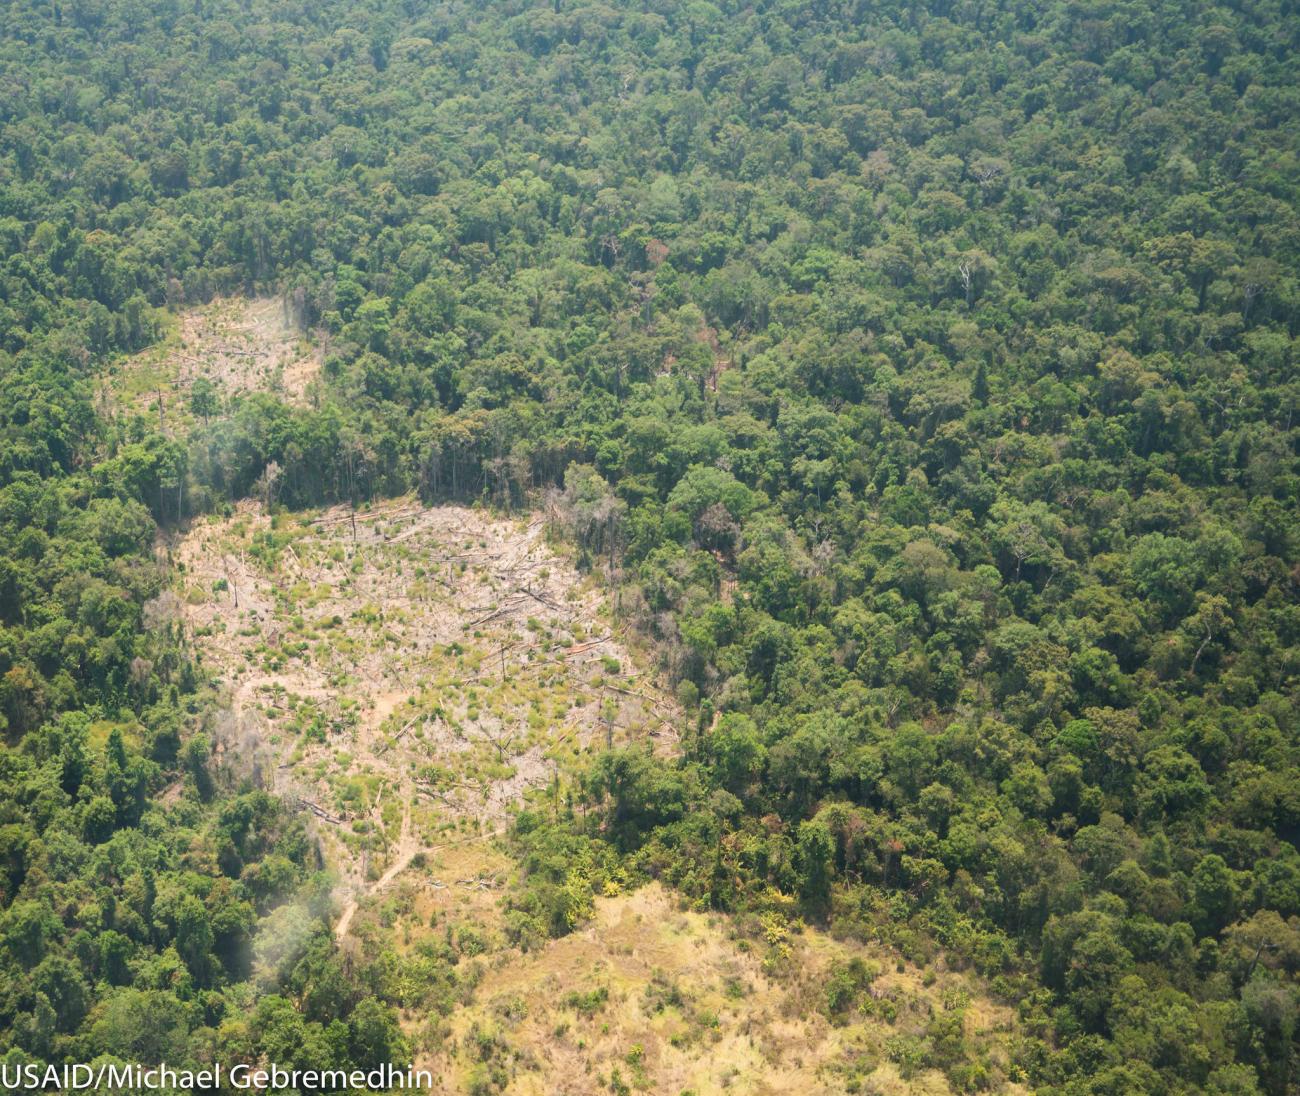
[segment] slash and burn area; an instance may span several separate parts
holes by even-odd
[[[669,704],[649,677],[631,672],[632,656],[613,635],[599,593],[545,545],[541,523],[496,518],[464,507],[426,508],[408,498],[354,513],[345,506],[309,513],[268,515],[252,502],[242,503],[230,517],[201,520],[166,546],[173,559],[186,629],[227,700],[211,732],[219,763],[253,776],[311,813],[327,860],[339,874],[344,911],[337,934],[345,937],[358,901],[386,887],[420,852],[491,838],[506,827],[509,810],[527,791],[561,779],[579,755],[606,745],[645,740],[666,751],[675,739]]]
[[[269,392],[292,404],[305,403],[310,386],[320,375],[323,353],[292,321],[292,309],[279,298],[225,298],[181,313],[166,337],[155,346],[120,363],[100,379],[99,405],[110,417],[123,413],[144,413],[158,418],[166,430],[179,430],[221,412],[231,400],[252,392]]]
[[[628,893],[616,882],[586,901],[574,931],[558,939],[523,938],[511,926],[511,895],[524,870],[505,840],[515,806],[568,803],[590,759],[607,747],[639,743],[667,761],[677,754],[684,715],[640,652],[621,637],[604,590],[551,545],[541,517],[503,517],[465,506],[425,506],[413,498],[296,512],[267,507],[265,497],[192,522],[158,543],[175,581],[151,612],[180,624],[219,693],[205,726],[219,771],[267,787],[303,812],[334,883],[334,935],[348,962],[377,963],[405,1003],[401,1018],[419,1066],[433,1069],[445,1092],[571,1093],[833,1093],[853,1084],[862,1093],[947,1093],[945,1074],[917,1065],[945,1040],[963,1039],[995,1072],[1004,1074],[1015,1021],[968,973],[919,971],[882,946],[840,941],[803,925],[782,895],[772,916],[737,918],[685,909],[679,896],[655,882]],[[196,393],[220,391],[214,415],[242,392],[268,389],[294,402],[308,397],[321,355],[291,332],[279,302],[221,302],[182,316],[170,344],[126,362],[104,385],[122,408],[170,415],[169,427],[182,432],[206,406]]]
[[[975,980],[955,971],[930,982],[886,949],[838,942],[785,916],[747,927],[723,915],[688,911],[659,883],[595,899],[591,917],[569,935],[525,949],[511,943],[504,900],[520,868],[501,841],[513,807],[531,791],[559,795],[588,756],[610,744],[645,742],[666,758],[676,750],[675,707],[613,631],[602,593],[546,545],[542,523],[399,500],[355,513],[343,506],[310,513],[268,515],[249,502],[229,517],[200,521],[170,544],[186,626],[226,698],[212,732],[221,765],[254,775],[308,812],[325,861],[338,876],[336,937],[347,953],[386,955],[418,972],[431,954],[454,964],[455,1006],[436,1010],[417,1003],[402,1015],[421,1064],[446,1081],[444,1090],[530,1093],[678,1092],[831,1093],[843,1091],[845,1062],[857,1063],[867,1094],[950,1092],[943,1073],[908,1069],[921,1044],[954,1033],[998,1059],[1013,1027],[1011,1012],[984,999]],[[838,979],[847,1005],[830,1006]]]

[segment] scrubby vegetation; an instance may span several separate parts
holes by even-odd
[[[155,532],[246,496],[291,508],[401,494],[545,510],[587,567],[609,575],[622,620],[655,644],[693,724],[676,764],[618,748],[592,761],[572,795],[534,804],[515,827],[525,875],[506,918],[520,943],[571,931],[599,894],[654,875],[698,905],[764,924],[773,949],[800,918],[847,940],[883,940],[916,963],[969,965],[1019,1010],[1015,1061],[975,1063],[958,1023],[900,1034],[891,1052],[900,1078],[937,1068],[958,1088],[996,1087],[1017,1076],[1037,1092],[1286,1093],[1294,1088],[1300,989],[1297,440],[1300,227],[1296,136],[1300,23],[1288,3],[581,4],[453,3],[426,10],[385,0],[16,3],[0,25],[0,665],[0,849],[0,1049],[43,1058],[305,1055],[312,1066],[400,1053],[394,1006],[416,999],[392,960],[343,969],[322,923],[311,844],[274,799],[222,783],[205,760],[206,687],[179,635],[150,546]],[[278,293],[289,322],[324,346],[320,379],[268,391],[164,370],[108,414],[103,378],[122,356],[169,336],[171,311],[220,295]],[[830,1017],[886,1008],[847,965],[831,978]],[[646,1066],[630,1046],[602,1083],[633,1086]],[[483,1026],[482,1091],[510,1077]],[[449,956],[430,953],[439,988],[454,982]],[[850,1064],[837,1084],[875,1085]]]

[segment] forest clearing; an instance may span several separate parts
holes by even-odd
[[[612,634],[608,610],[597,592],[545,545],[541,521],[500,519],[464,506],[425,507],[401,498],[355,513],[343,505],[317,512],[265,514],[259,503],[242,502],[230,518],[200,520],[164,547],[176,567],[187,628],[205,666],[217,674],[226,705],[213,737],[218,763],[256,777],[312,814],[328,861],[344,878],[344,909],[337,932],[344,937],[358,896],[380,891],[418,854],[446,844],[491,840],[507,824],[509,808],[571,768],[570,761],[598,744],[647,741],[663,752],[674,748],[676,710],[649,675],[635,673],[630,655]]]
[[[290,303],[279,297],[246,298],[217,298],[202,307],[181,311],[164,341],[116,365],[100,379],[99,405],[105,414],[118,415],[142,412],[157,417],[163,431],[185,430],[187,424],[216,415],[224,401],[253,392],[271,393],[294,405],[305,402],[310,384],[320,376],[322,347],[304,336],[294,321]]]
[[[594,746],[644,741],[664,755],[674,751],[681,714],[650,673],[637,673],[630,653],[614,635],[610,609],[594,583],[548,546],[541,517],[499,518],[477,507],[421,505],[414,497],[295,513],[271,506],[272,481],[260,500],[241,500],[227,517],[209,515],[160,538],[155,553],[173,572],[175,589],[155,602],[152,615],[178,618],[221,696],[211,735],[216,763],[234,779],[250,779],[310,814],[326,862],[340,875],[338,937],[345,937],[360,900],[384,889],[418,856],[446,846],[489,842],[504,831],[510,807],[549,782],[558,795],[560,772]],[[290,336],[282,301],[227,299],[179,314],[173,339],[122,364],[106,384],[124,408],[149,397],[165,377],[172,406],[193,410],[196,386],[210,385],[219,408],[253,391],[287,391],[299,397],[318,354],[303,336]]]
[[[598,749],[640,742],[667,761],[677,754],[683,714],[639,653],[622,643],[606,592],[549,543],[541,515],[502,516],[462,505],[425,506],[412,497],[288,512],[263,495],[159,538],[155,553],[173,574],[173,588],[152,610],[178,619],[217,692],[208,727],[216,769],[226,780],[259,783],[303,815],[335,883],[334,936],[347,954],[396,938],[412,952],[436,937],[454,941],[476,988],[447,1022],[412,1008],[402,1020],[424,1052],[416,1061],[450,1079],[449,1094],[485,1065],[509,1067],[510,1093],[601,1093],[624,1077],[651,1091],[833,1093],[839,1090],[835,1063],[876,1059],[863,1092],[947,1094],[951,1087],[936,1069],[905,1081],[889,1058],[953,1008],[964,1038],[1003,1064],[1014,1015],[984,998],[976,981],[955,972],[930,982],[885,948],[859,949],[775,918],[760,931],[760,950],[725,916],[694,913],[658,883],[597,898],[584,928],[531,952],[509,946],[501,901],[520,869],[503,843],[514,807],[571,796],[585,759]],[[276,314],[271,302],[223,302],[179,316],[187,354],[203,365],[178,376],[177,394],[189,398],[201,377],[225,389],[231,340],[257,361],[273,361],[283,338],[252,319]],[[827,981],[851,966],[876,1003],[864,1018],[827,1020],[823,1003]],[[153,351],[117,374],[125,391],[142,389],[134,370],[168,368]]]

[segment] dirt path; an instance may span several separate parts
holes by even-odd
[[[422,854],[429,855],[449,849],[493,840],[507,832],[502,828],[484,834],[480,834],[460,840],[425,846],[411,846],[403,850],[380,878],[362,892],[352,892],[345,901],[334,931],[336,939],[341,942],[347,937],[353,919],[362,902],[376,895],[410,867],[416,856]]]
[[[370,897],[383,889],[408,867],[418,852],[423,851],[418,844],[411,840],[411,793],[407,790],[403,796],[404,803],[402,824],[394,860],[375,883],[365,889],[365,897]],[[361,896],[354,892],[346,901],[335,929],[336,938],[340,940],[346,937],[353,917],[358,907]]]

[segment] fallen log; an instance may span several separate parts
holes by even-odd
[[[607,642],[612,638],[612,634],[608,634],[598,639],[594,640],[569,648],[564,654],[565,658],[582,653],[592,648]]]
[[[414,717],[403,726],[390,742],[386,743],[376,751],[376,756],[380,756],[398,743],[409,731],[422,716],[418,716]]]
[[[301,808],[309,810],[314,815],[324,821],[334,825],[341,825],[348,821],[348,817],[337,817],[331,814],[312,801],[299,796],[296,801]]]
[[[520,591],[556,612],[563,612],[564,608],[552,600],[529,589],[520,587]]]

